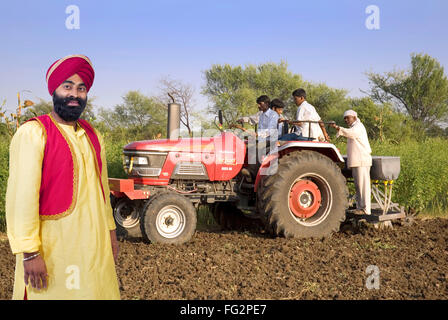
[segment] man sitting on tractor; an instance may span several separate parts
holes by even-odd
[[[307,141],[311,140],[326,141],[331,141],[327,133],[324,125],[314,106],[306,101],[306,90],[299,88],[292,93],[295,103],[298,107],[296,115],[296,121],[287,121],[291,124],[296,125],[296,131],[292,133],[282,136],[281,140],[286,141]],[[311,123],[307,121],[312,121]]]
[[[237,122],[249,122],[258,124],[256,133],[250,135],[257,137],[254,139],[250,139],[247,146],[248,148],[248,162],[249,166],[248,168],[251,173],[250,176],[255,177],[255,176],[264,156],[271,151],[271,146],[277,148],[278,132],[279,114],[270,108],[271,103],[269,97],[263,94],[262,96],[258,97],[256,101],[259,109],[258,117],[253,116],[240,119]],[[245,128],[240,125],[234,125],[231,127],[235,127],[247,132]]]
[[[259,97],[258,97],[256,101],[258,108],[259,111],[255,114],[250,116],[246,116],[241,118],[237,120],[237,122],[242,124],[244,123],[248,123],[253,126],[259,125],[258,124],[260,115],[263,113],[262,109],[262,105],[270,105],[270,99],[267,95],[263,95]]]
[[[284,115],[283,113],[284,109],[284,104],[282,100],[278,99],[273,99],[271,102],[271,109],[278,113],[279,118],[277,127],[278,133],[278,139],[280,140],[281,137],[285,134],[287,134],[288,127],[287,119]]]

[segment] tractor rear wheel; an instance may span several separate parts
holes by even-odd
[[[339,167],[329,158],[319,153],[312,151],[291,152],[279,160],[277,172],[270,176],[263,176],[259,187],[258,202],[267,230],[276,236],[281,236],[298,238],[317,237],[324,237],[338,231],[341,223],[345,220],[345,211],[348,206],[348,190],[345,179]]]
[[[180,244],[184,243],[190,240],[194,234],[196,229],[197,219],[196,210],[188,198],[173,192],[165,192],[156,195],[152,200],[148,201],[143,209],[141,225],[143,234],[146,239],[153,243]]]

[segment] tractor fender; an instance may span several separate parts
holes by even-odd
[[[291,141],[283,145],[278,148],[278,152],[283,156],[283,155],[293,151],[300,150],[307,150],[316,151],[322,154],[327,156],[335,162],[345,163],[344,159],[337,147],[333,144],[327,142],[301,141]]]
[[[328,157],[335,162],[340,163],[345,163],[344,159],[337,147],[333,144],[325,142],[301,141],[292,141],[284,144],[280,146],[274,151],[267,155],[263,160],[259,170],[256,177],[254,185],[254,192],[257,192],[261,177],[270,167],[274,168],[278,159],[291,152],[306,150],[315,151],[324,155]]]

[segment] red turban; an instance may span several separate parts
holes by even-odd
[[[91,61],[90,62],[89,58],[83,55],[71,55],[60,59],[53,63],[48,70],[46,75],[46,79],[50,95],[53,95],[53,93],[57,87],[70,77],[77,73],[80,76],[84,83],[88,92],[93,84],[94,76],[94,72]]]

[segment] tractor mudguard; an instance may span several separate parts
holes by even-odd
[[[335,162],[340,163],[345,163],[344,159],[337,147],[333,144],[327,142],[307,141],[291,141],[285,143],[278,147],[276,151],[274,151],[264,158],[261,165],[256,177],[254,185],[254,191],[257,192],[260,181],[262,175],[270,174],[274,174],[275,172],[278,159],[282,157],[291,152],[298,151],[306,150],[315,151],[320,153],[328,157]]]

